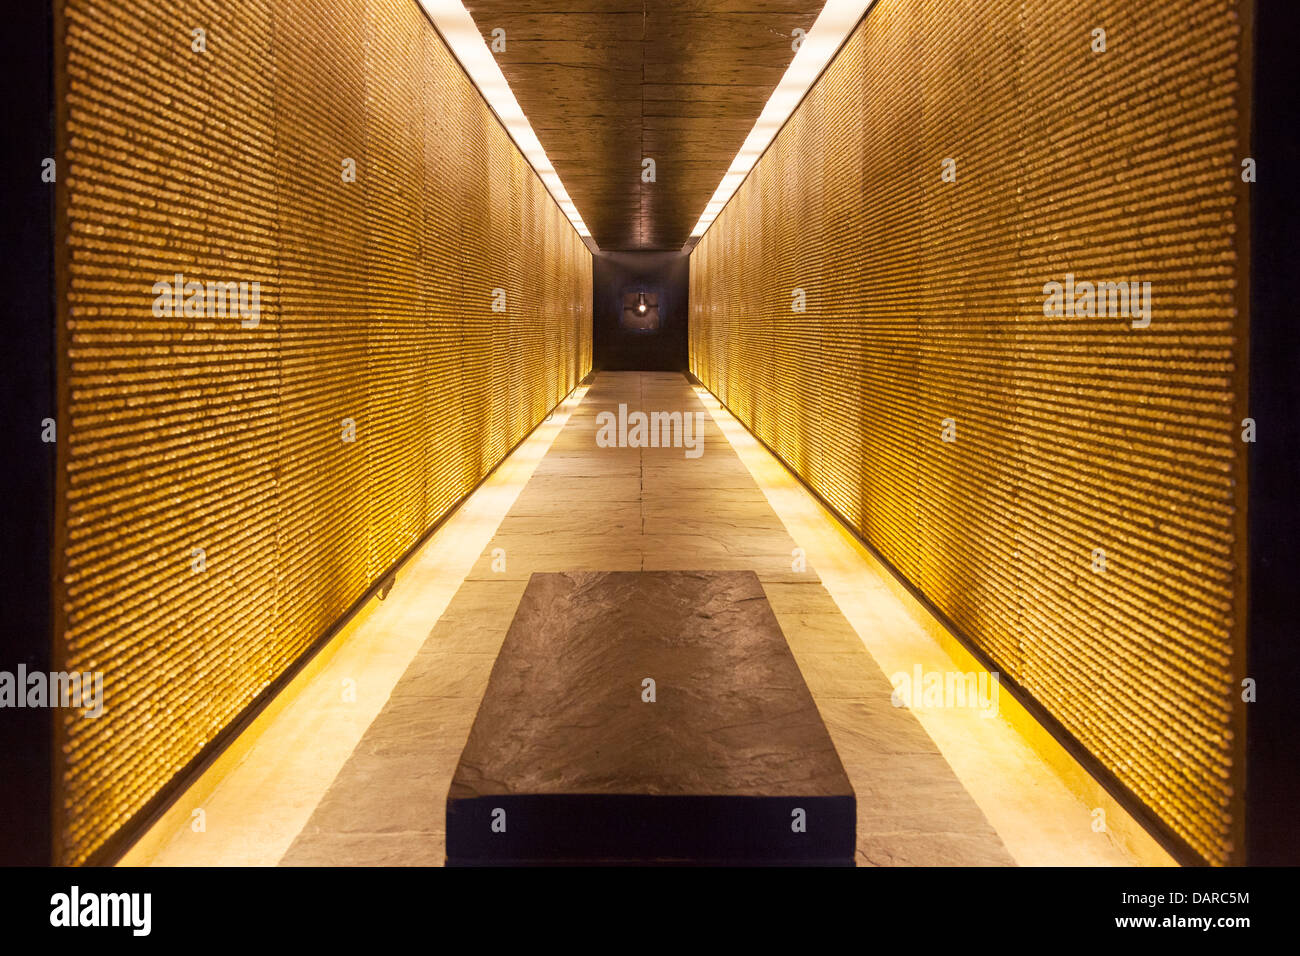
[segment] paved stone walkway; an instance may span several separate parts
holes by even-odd
[[[616,570],[755,570],[858,796],[857,861],[860,865],[1012,865],[1010,854],[916,718],[890,703],[892,688],[811,567],[793,571],[794,542],[737,455],[680,374],[602,372],[553,444],[385,705],[281,862],[287,865],[438,865],[445,859],[445,797],[492,667],[529,577],[535,571]],[[598,447],[596,440],[600,412],[617,413],[620,403],[630,411],[703,413],[703,453],[691,458],[684,448]]]

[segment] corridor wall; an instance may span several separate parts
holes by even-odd
[[[132,5],[64,0],[56,4],[59,251],[56,265],[60,336],[55,667],[104,674],[104,712],[97,719],[62,711],[56,731],[56,862],[75,864],[110,859],[125,832],[212,741],[309,650],[579,382],[591,366],[591,255],[414,0],[140,0]]]
[[[691,254],[690,362],[693,373],[941,614],[958,634],[1051,719],[1188,856],[1217,864],[1240,859],[1243,780],[1244,574],[1246,288],[1249,4],[1223,0],[1135,4],[1124,0],[878,0]],[[1086,288],[1111,285],[1089,305]]]

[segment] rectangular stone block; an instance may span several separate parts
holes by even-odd
[[[446,808],[447,864],[854,864],[856,805],[851,784],[754,571],[585,572],[533,573],[505,639],[449,790]]]

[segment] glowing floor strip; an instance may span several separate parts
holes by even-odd
[[[1070,761],[1051,757],[1051,744],[1037,739],[1047,734],[1004,693],[996,719],[986,719],[974,708],[916,708],[912,711],[1019,865],[1175,865],[1173,860],[1124,811]],[[950,643],[947,648],[923,621],[934,621],[918,603],[893,583],[891,575],[707,389],[696,386],[697,395],[737,453],[819,578],[884,674],[909,673],[919,664],[925,673],[969,672],[979,667]],[[1104,809],[1105,833],[1096,830],[1097,810]]]
[[[124,856],[120,866],[264,866],[277,864],[306,825],[317,805],[364,735],[511,507],[588,388],[579,387],[502,463],[427,542],[397,571],[395,587],[383,603],[373,598],[334,637]],[[344,703],[340,693],[346,682],[352,682],[354,700]]]

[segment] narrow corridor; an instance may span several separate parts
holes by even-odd
[[[980,890],[998,910],[1031,867],[1260,867],[1300,860],[1295,714],[1283,689],[1300,683],[1293,617],[1296,364],[1288,263],[1294,131],[1282,1],[763,0],[755,4],[556,3],[545,0],[36,0],[8,31],[27,97],[12,127],[32,140],[24,186],[7,399],[17,435],[7,460],[5,659],[0,661],[0,864],[59,867],[284,867],[258,878],[307,888],[314,866],[484,866],[998,866]]]
[[[211,812],[247,821],[242,837],[195,835],[182,819],[163,820],[126,862],[172,864],[227,862],[298,865],[437,865],[445,860],[445,797],[498,653],[531,573],[568,571],[755,570],[856,792],[858,865],[1003,865],[1044,860],[1032,853],[1017,861],[913,711],[892,705],[892,684],[771,505],[772,484],[762,489],[732,443],[719,420],[730,419],[677,373],[597,373],[591,386],[556,413],[563,423],[544,450],[536,447],[548,422],[503,465],[543,452],[475,560],[466,560],[454,593],[437,619],[434,593],[446,580],[419,570],[445,546],[436,536],[398,577],[392,594],[342,640],[360,646],[419,629],[423,612],[425,633],[403,670],[394,669],[399,649],[369,651],[394,677],[390,696],[367,725],[338,715],[348,709],[330,684],[375,683],[339,675],[369,673],[364,662],[325,670],[288,704],[280,722],[298,722],[294,743],[255,743],[236,769],[215,783]],[[1082,825],[1045,835],[1057,817],[1087,817],[1043,767],[1035,764],[1002,784],[1033,844],[1051,845],[1048,862],[1124,863],[1124,853]],[[703,413],[703,455],[690,458],[681,447],[600,447],[596,440],[602,412],[617,413],[642,411]],[[335,749],[351,734],[356,736],[333,776],[312,786],[292,763],[296,748],[320,749],[336,727]],[[996,745],[969,733],[986,722],[970,710],[956,731],[976,759],[994,760]],[[923,641],[899,612],[874,619],[895,643]],[[480,531],[490,518],[476,510],[480,498],[501,495],[490,480],[449,523],[471,519]],[[878,605],[900,603],[858,571],[855,586],[867,588]],[[295,788],[298,815],[274,803]],[[754,444],[747,456],[779,468],[773,457]]]

